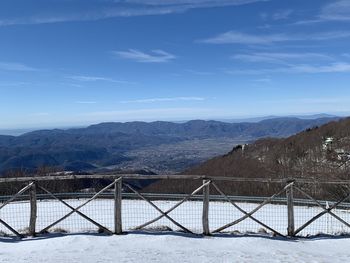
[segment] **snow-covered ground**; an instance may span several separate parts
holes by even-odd
[[[123,230],[130,230],[160,215],[160,213],[143,200],[123,200],[122,212]],[[192,201],[182,204],[168,215],[195,233],[202,233],[202,202]],[[9,204],[0,210],[0,218],[4,220],[14,228],[19,231],[25,232],[28,226],[30,209],[28,202],[19,202]],[[113,200],[95,200],[79,210],[104,226],[112,230],[114,229],[114,204]],[[265,206],[253,215],[258,219],[272,228],[286,235],[287,227],[287,209],[285,205],[274,205],[270,204]],[[211,202],[209,212],[209,224],[212,231],[243,216],[243,214],[228,202]],[[37,231],[39,231],[57,220],[72,210],[57,201],[39,201],[38,206]],[[329,215],[324,215],[301,232],[300,235],[333,234],[350,233],[350,228]],[[86,220],[77,214],[72,215],[51,229],[54,230],[64,230],[71,233],[76,233],[96,231],[97,227]],[[320,207],[295,206],[295,223],[296,229],[323,210]],[[251,232],[256,233],[263,231],[269,231],[249,218],[232,227],[225,230],[228,231],[237,231],[241,233]],[[161,228],[168,227],[173,230],[181,230],[166,218],[162,219],[150,225],[149,228]],[[177,201],[155,201],[154,203],[164,211],[172,207]],[[337,210],[332,211],[347,222],[350,222],[350,211],[342,210]],[[238,203],[238,205],[248,212],[252,210],[259,204],[245,203]],[[87,200],[66,200],[71,206],[76,207]],[[0,230],[6,233],[10,233],[5,227],[0,224]]]
[[[195,236],[172,233],[165,234],[131,234],[119,236],[109,236],[86,234],[80,235],[52,236],[45,238],[26,239],[18,242],[11,240],[0,242],[0,263],[16,263],[29,262],[38,263],[42,262],[51,263],[82,262],[86,263],[107,262],[168,262],[246,262],[258,263],[267,262],[284,262],[301,263],[324,262],[341,263],[350,262],[350,239],[342,238],[325,238],[292,240],[262,237],[216,237],[196,238]]]
[[[96,227],[78,215],[75,214],[53,228],[57,230],[71,232],[67,234],[53,233],[32,238],[19,239],[0,236],[0,262],[36,262],[54,263],[67,262],[216,262],[340,262],[350,262],[350,239],[338,237],[331,238],[326,236],[308,239],[290,239],[273,237],[267,234],[254,235],[230,234],[223,234],[207,237],[168,231],[137,232],[133,231],[126,235],[116,236],[108,236],[96,233]],[[159,215],[157,211],[144,201],[138,200],[123,200],[123,230],[130,230]],[[180,223],[195,232],[202,233],[202,202],[192,201],[183,204],[169,214]],[[16,202],[4,207],[0,212],[0,217],[16,229],[24,232],[29,223],[29,204],[25,202]],[[287,221],[287,213],[286,206],[270,204],[262,208],[254,216],[266,224],[282,233],[286,233]],[[80,210],[109,229],[113,229],[113,214],[114,204],[112,200],[95,200]],[[227,202],[211,202],[209,221],[212,230],[241,217],[242,213]],[[39,201],[38,210],[37,231],[41,229],[68,213],[70,209],[55,201]],[[347,228],[329,215],[325,215],[312,224],[302,232],[303,235],[323,233],[335,234],[349,232]],[[323,210],[316,207],[295,207],[296,228]],[[243,233],[260,232],[263,227],[249,219],[227,230]],[[176,226],[164,218],[149,227],[154,228],[161,228],[166,226],[174,230],[179,230]],[[164,211],[174,205],[176,201],[154,201]],[[350,212],[343,210],[334,210],[336,214],[349,222]],[[245,203],[238,203],[242,208],[250,212],[259,204]],[[70,205],[76,207],[87,200],[69,200]],[[0,225],[0,230],[9,233],[4,227]]]

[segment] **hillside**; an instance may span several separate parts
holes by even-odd
[[[16,169],[33,170],[42,166],[58,167],[62,169],[75,171],[103,169],[151,169],[157,172],[173,172],[180,171],[215,156],[227,152],[233,145],[250,141],[265,137],[285,137],[308,128],[324,124],[337,118],[323,118],[311,120],[304,120],[296,118],[276,118],[255,123],[227,123],[215,121],[205,121],[197,120],[184,123],[156,122],[102,123],[85,128],[62,130],[43,130],[30,132],[20,136],[0,136],[0,173]]]
[[[184,174],[254,178],[312,178],[316,180],[349,179],[350,165],[350,118],[337,121],[331,122],[320,127],[311,128],[287,138],[266,138],[257,140],[253,143],[236,146],[228,153],[224,155],[216,157],[190,169],[184,170]],[[222,189],[228,193],[235,195],[268,195],[273,194],[276,189],[280,189],[281,185],[267,185],[256,183],[221,183]],[[164,192],[187,193],[199,186],[200,182],[195,182],[174,180],[158,181],[149,187],[144,191],[155,192]],[[324,195],[333,194],[342,194],[336,193],[331,189],[324,189],[318,193]]]
[[[304,177],[310,178],[310,177],[326,179],[327,178],[342,178],[347,176],[349,170],[350,150],[350,118],[334,122],[332,122],[318,128],[308,129],[298,134],[285,139],[267,138],[258,140],[254,143],[235,147],[232,151],[225,155],[210,160],[194,168],[185,171],[191,174],[200,174],[243,177]]]

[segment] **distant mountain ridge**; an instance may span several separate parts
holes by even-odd
[[[168,136],[175,137],[198,138],[206,138],[218,136],[236,137],[239,136],[249,137],[250,136],[254,138],[267,136],[276,137],[285,137],[307,128],[314,126],[321,125],[330,121],[339,119],[339,117],[334,117],[311,119],[301,119],[294,117],[283,117],[264,120],[256,123],[245,122],[239,123],[231,123],[216,121],[193,120],[183,123],[164,122],[164,121],[149,122],[103,123],[95,125],[92,125],[86,128],[66,130],[67,132],[75,134],[95,134],[100,133],[109,134],[114,133],[137,134],[142,134],[152,136]]]
[[[195,120],[184,123],[176,123],[159,121],[153,122],[102,123],[83,128],[62,130],[58,129],[33,131],[19,136],[0,136],[0,173],[14,169],[34,169],[41,166],[53,166],[73,170],[83,170],[87,168],[98,168],[115,165],[132,160],[126,155],[129,151],[145,149],[160,145],[175,144],[184,141],[227,138],[249,141],[265,137],[286,137],[311,127],[318,126],[340,118],[322,118],[311,120],[304,120],[296,118],[276,118],[255,123],[229,123],[214,121]]]
[[[259,122],[265,120],[273,119],[288,118],[295,118],[307,120],[317,119],[324,118],[335,118],[340,116],[330,114],[322,113],[318,113],[320,114],[304,115],[291,115],[283,116],[273,115],[257,117],[240,118],[232,119],[218,119],[218,121],[233,123],[250,122]]]

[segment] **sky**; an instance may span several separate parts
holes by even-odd
[[[141,121],[235,118],[269,115],[281,115],[326,113],[346,115],[350,113],[350,0],[151,0],[0,0],[0,129],[86,125],[107,121]]]

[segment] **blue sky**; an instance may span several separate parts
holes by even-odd
[[[209,119],[272,115],[327,113],[346,114],[350,112],[350,0],[319,0],[315,1],[293,0],[101,0],[1,0],[0,8],[0,128],[15,128],[83,125],[105,121]]]

